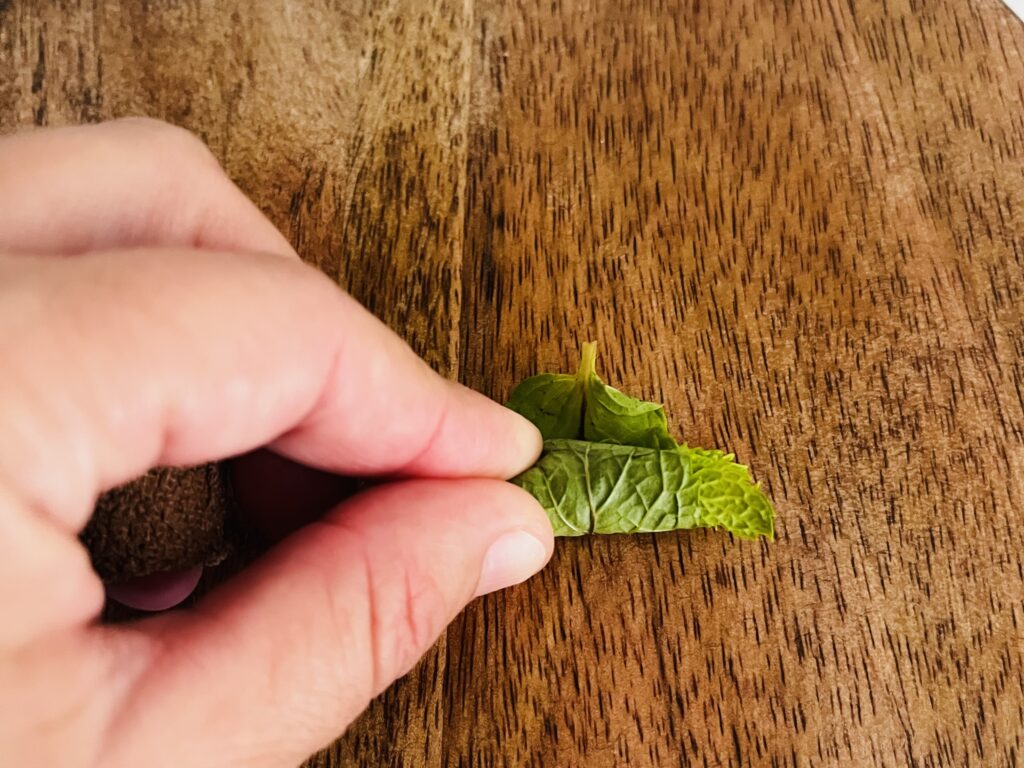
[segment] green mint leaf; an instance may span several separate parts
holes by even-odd
[[[540,431],[544,439],[575,438],[580,437],[584,405],[584,380],[580,375],[556,374],[541,374],[526,379],[513,391],[506,406],[531,421]]]
[[[596,373],[596,344],[592,342],[583,345],[581,364],[576,374],[544,374],[526,379],[512,394],[508,406],[532,421],[545,437],[545,452],[537,464],[512,481],[535,496],[547,511],[557,536],[576,536],[591,533],[634,533],[703,527],[724,528],[740,538],[774,537],[774,512],[770,501],[750,477],[747,467],[736,463],[732,454],[680,445],[669,435],[665,410],[660,404],[639,400],[605,384]]]
[[[595,372],[596,342],[583,344],[580,366],[576,374],[542,374],[525,379],[512,393],[506,406],[535,423],[545,439],[583,439],[596,442],[606,441],[655,448],[674,448],[676,443],[669,434],[664,410],[661,404],[639,400],[605,384]]]
[[[595,442],[607,441],[633,446],[656,448],[674,448],[677,444],[668,431],[666,415],[663,406],[657,403],[639,400],[603,383],[596,374],[592,374],[587,384],[583,425],[583,439]]]
[[[735,462],[731,455],[683,446],[662,449],[561,439],[547,441],[541,461],[512,481],[529,492],[544,506],[557,536],[576,536],[592,533],[602,534],[652,532],[702,527],[723,528],[741,538],[774,537],[774,512],[770,500],[751,479],[746,467]]]
[[[580,435],[584,398],[584,389],[577,377],[563,374],[542,374],[525,379],[513,392],[506,406],[531,421],[540,431],[544,439],[574,438]]]

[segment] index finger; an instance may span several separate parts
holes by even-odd
[[[527,421],[483,396],[437,375],[396,335],[319,272],[296,261],[261,255],[152,249],[91,254],[67,262],[34,257],[0,258],[0,351],[9,373],[0,379],[0,474],[26,503],[77,529],[85,522],[97,494],[159,465],[184,465],[225,458],[265,445],[311,466],[345,474],[395,474],[442,477],[508,477],[527,467],[541,451],[540,433]]]
[[[227,176],[207,147],[196,137],[182,129],[156,120],[135,118],[90,125],[40,129],[0,137],[0,250],[41,255],[67,255],[107,249],[150,246],[210,248],[216,250],[273,252],[296,259],[297,255],[285,238]]]

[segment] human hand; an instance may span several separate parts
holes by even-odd
[[[292,766],[345,728],[369,700],[412,666],[472,597],[521,581],[544,565],[552,549],[550,524],[532,497],[502,480],[529,466],[541,450],[540,437],[532,425],[482,396],[440,378],[392,333],[318,272],[301,264],[283,237],[225,177],[210,154],[189,134],[152,121],[124,121],[99,126],[24,134],[0,140],[0,572],[0,764],[16,766]],[[245,453],[262,446],[303,465],[339,473],[402,476],[350,500],[284,540],[254,565],[189,608],[118,626],[96,624],[105,594],[77,538],[99,494],[158,465],[194,464]]]

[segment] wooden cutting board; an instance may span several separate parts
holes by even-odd
[[[639,0],[248,3],[0,1],[0,128],[68,124],[142,113],[195,130],[307,260],[338,280],[444,373],[500,399],[526,374],[573,367],[580,339],[598,338],[604,376],[633,394],[665,401],[674,432],[692,443],[733,449],[775,497],[778,541],[742,544],[710,532],[563,541],[541,577],[469,606],[428,657],[310,766],[1012,766],[1024,758],[1024,28],[998,0]]]

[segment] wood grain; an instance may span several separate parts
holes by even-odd
[[[405,336],[438,369],[500,399],[526,374],[572,367],[580,339],[599,338],[602,374],[629,392],[665,401],[673,429],[691,443],[727,447],[750,465],[777,502],[779,538],[772,544],[735,543],[719,533],[685,533],[561,542],[550,568],[528,584],[470,605],[432,654],[311,765],[478,766],[1013,766],[1021,760],[1024,741],[1024,29],[996,0],[816,0],[500,2],[251,4],[92,2],[46,5],[0,2],[0,127],[91,121],[135,112],[165,117],[203,135],[230,173],[311,260]]]

